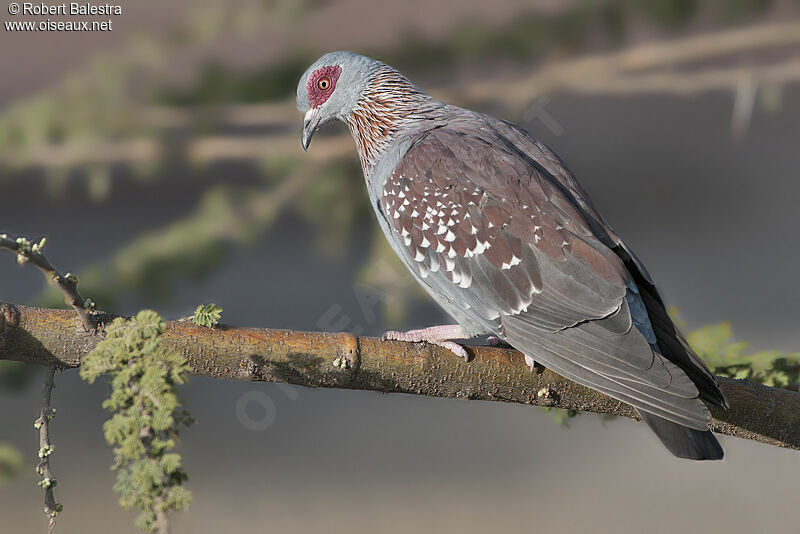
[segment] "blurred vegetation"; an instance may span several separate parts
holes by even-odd
[[[732,378],[749,380],[771,386],[799,391],[800,383],[800,353],[785,353],[775,350],[764,350],[751,353],[747,351],[748,345],[745,341],[735,341],[730,323],[726,322],[701,328],[690,333],[687,337],[688,342],[717,375]]]
[[[598,33],[602,37],[601,46],[621,45],[631,25],[646,20],[660,28],[675,29],[688,23],[699,14],[702,3],[697,0],[660,0],[604,2],[583,0],[571,3],[570,7],[554,14],[524,13],[502,27],[488,27],[480,20],[464,20],[445,37],[437,40],[426,39],[410,29],[400,45],[387,49],[368,49],[363,51],[403,70],[425,74],[432,70],[446,76],[456,64],[484,64],[494,60],[527,62],[554,53],[574,52],[586,47],[588,37]],[[187,87],[170,86],[157,91],[156,98],[160,103],[183,106],[203,106],[235,102],[242,103],[284,98],[294,93],[298,79],[317,55],[303,51],[269,66],[252,72],[243,72],[214,61],[204,64],[193,84]],[[771,0],[729,0],[721,2],[707,2],[705,7],[725,22],[736,22],[765,12],[771,5]]]
[[[23,461],[22,454],[14,447],[10,444],[5,442],[0,442],[0,486],[7,482],[17,475],[24,463]]]

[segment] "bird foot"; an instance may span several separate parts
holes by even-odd
[[[452,341],[454,339],[466,339],[470,337],[459,325],[443,325],[441,326],[436,326],[404,332],[394,331],[389,331],[383,334],[382,339],[416,343],[423,342],[439,346],[446,349],[467,361],[471,358],[464,347]]]

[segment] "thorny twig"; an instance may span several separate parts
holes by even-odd
[[[43,478],[38,484],[45,489],[44,510],[49,519],[48,528],[48,533],[52,534],[55,529],[56,518],[64,507],[55,500],[53,489],[57,482],[50,469],[50,457],[54,450],[49,437],[49,422],[54,418],[56,410],[50,406],[51,402],[51,394],[54,384],[55,367],[48,367],[43,387],[40,414],[34,423],[34,427],[38,429],[40,436],[39,463],[36,468],[37,473]]]
[[[32,243],[27,239],[23,237],[12,239],[5,234],[0,234],[0,247],[16,253],[18,264],[31,263],[42,271],[51,283],[56,285],[65,295],[65,302],[70,305],[76,311],[82,325],[87,332],[95,332],[98,325],[94,312],[94,302],[90,299],[84,299],[77,291],[77,278],[70,273],[63,275],[55,269],[41,251],[47,241],[43,238],[39,243]]]

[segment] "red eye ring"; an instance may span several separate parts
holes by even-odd
[[[337,65],[330,65],[321,67],[315,70],[308,79],[306,90],[311,107],[318,107],[325,103],[334,91],[342,69]]]

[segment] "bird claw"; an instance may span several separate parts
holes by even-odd
[[[396,331],[386,331],[381,337],[381,341],[397,340],[401,340],[401,336],[405,333],[397,331]]]
[[[470,355],[464,347],[450,340],[451,338],[441,338],[436,335],[438,327],[433,327],[429,329],[411,330],[407,332],[393,331],[388,331],[383,334],[381,338],[383,341],[392,340],[413,343],[427,343],[441,347],[449,351],[468,362],[470,359]]]
[[[432,342],[428,342],[446,349],[462,359],[466,362],[470,362],[470,356],[464,347],[456,343],[451,341],[446,341]]]

